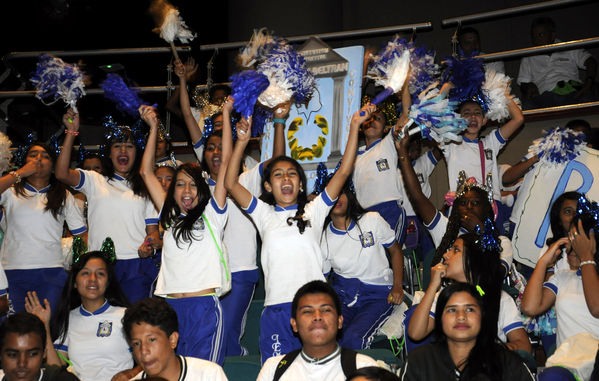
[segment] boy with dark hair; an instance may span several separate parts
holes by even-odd
[[[177,355],[175,351],[179,339],[177,315],[173,308],[161,298],[148,298],[140,301],[127,309],[123,318],[123,328],[137,362],[144,370],[133,378],[134,380],[155,377],[160,377],[170,381],[196,380],[225,381],[228,380],[221,367],[216,363],[196,358]]]
[[[479,54],[486,54],[481,51],[480,34],[474,27],[464,27],[459,29],[457,36],[457,38],[460,50],[459,52],[460,56],[470,56],[474,53]],[[485,70],[493,70],[496,72],[505,73],[505,67],[503,61],[485,62]]]
[[[339,347],[337,340],[337,333],[342,328],[343,318],[340,314],[341,304],[338,296],[333,288],[326,282],[316,280],[306,284],[297,291],[292,302],[292,307],[290,323],[294,332],[298,334],[302,343],[302,349],[290,352],[286,355],[282,355],[269,358],[264,364],[258,377],[257,381],[314,380],[323,380],[340,381],[345,379],[358,368],[377,365],[373,359],[350,350]]]
[[[46,330],[42,321],[35,315],[25,312],[21,312],[7,318],[0,328],[0,359],[2,366],[0,373],[0,378],[4,381],[75,381],[79,379],[60,366],[48,365],[42,368],[46,342]]]

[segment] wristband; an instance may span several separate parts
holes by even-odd
[[[11,175],[16,179],[16,183],[20,183],[22,179],[20,175],[15,171],[12,171],[8,173]]]
[[[273,118],[273,123],[275,123],[286,124],[286,120],[288,119],[284,118],[286,119],[280,118],[275,118],[274,120]]]
[[[71,131],[67,129],[65,129],[65,133],[66,135],[77,136],[79,135],[79,132],[77,131]]]
[[[594,264],[592,265],[596,266],[596,262],[593,260],[589,260],[585,261],[582,261],[579,266],[579,268],[580,268],[585,265],[590,264]]]

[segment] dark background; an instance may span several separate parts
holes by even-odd
[[[206,63],[214,52],[200,50],[200,46],[206,44],[248,40],[254,28],[266,26],[279,36],[290,36],[426,22],[433,22],[430,30],[417,32],[416,42],[436,51],[439,59],[451,53],[451,37],[456,27],[441,27],[441,19],[529,4],[537,2],[512,0],[484,1],[461,0],[451,1],[390,1],[309,0],[298,2],[269,0],[263,1],[233,0],[208,1],[194,0],[171,0],[172,4],[179,9],[184,20],[199,35],[191,44],[192,54],[200,64],[200,83],[206,79]],[[4,1],[0,6],[2,14],[0,25],[0,57],[12,52],[157,47],[168,46],[159,36],[152,32],[154,21],[147,11],[150,0],[32,0]],[[539,16],[552,16],[558,25],[558,37],[565,41],[599,36],[599,1],[588,1],[539,12],[466,24],[476,27],[481,32],[482,50],[488,53],[530,46],[529,30],[532,19]],[[60,116],[65,110],[62,102],[46,107],[36,98],[16,98],[8,103],[6,98],[0,98],[0,115],[12,143],[20,144],[29,131],[35,131],[43,141],[60,128]],[[137,56],[118,56],[80,57],[94,82],[89,88],[97,88],[105,74],[98,66],[119,63],[126,69],[122,73],[135,84],[142,86],[164,86],[167,82],[167,66],[172,58],[170,54],[146,54]],[[126,122],[101,95],[88,95],[80,101],[80,110],[89,130],[80,135],[85,144],[98,144],[103,131],[98,122],[104,114],[111,113]],[[0,91],[17,90],[24,84],[27,91],[31,89],[28,79],[38,59],[15,58],[6,60],[0,70],[6,74],[6,62],[12,69],[0,84]],[[233,62],[236,50],[221,50],[216,54],[213,77],[215,82],[227,81],[228,77],[237,70]],[[389,34],[363,38],[325,40],[333,47],[363,45],[378,49],[393,36]],[[145,101],[158,104],[163,113],[166,93],[141,94]],[[505,61],[507,74],[517,77],[519,59]],[[185,133],[175,118],[171,132],[178,141],[186,138]],[[599,59],[599,45],[588,48]],[[64,61],[77,63],[78,57],[67,57]]]

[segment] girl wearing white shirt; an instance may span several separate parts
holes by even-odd
[[[262,239],[261,261],[265,277],[265,309],[261,317],[260,344],[263,362],[270,357],[288,352],[301,346],[299,340],[294,336],[289,323],[291,317],[290,304],[296,291],[304,284],[312,280],[324,280],[323,271],[323,257],[319,244],[324,221],[352,170],[355,158],[358,139],[358,128],[377,108],[373,105],[367,105],[354,115],[351,122],[349,136],[342,163],[324,191],[311,202],[307,202],[305,173],[298,162],[285,156],[274,158],[264,171],[262,181],[264,202],[254,197],[238,180],[238,168],[249,139],[249,126],[251,121],[244,120],[237,126],[238,138],[230,163],[231,170],[227,171],[226,184],[227,189],[240,206],[249,214],[256,226]],[[231,130],[230,122],[225,118],[223,130]],[[223,139],[223,146],[231,145],[233,141]]]
[[[4,207],[7,226],[2,247],[2,265],[6,271],[12,301],[16,311],[23,311],[26,291],[35,291],[49,300],[52,306],[56,307],[63,286],[67,276],[63,266],[63,259],[61,241],[65,220],[74,235],[84,235],[87,229],[82,212],[76,205],[75,200],[62,183],[57,180],[53,173],[56,157],[53,151],[43,143],[34,143],[27,150],[23,167],[0,178],[0,204]],[[4,288],[0,280],[0,289]]]
[[[162,245],[159,236],[157,213],[150,199],[145,185],[139,173],[139,167],[141,160],[141,148],[135,138],[134,132],[126,126],[119,126],[109,138],[106,145],[109,157],[103,176],[94,171],[76,170],[70,168],[70,156],[75,138],[79,133],[79,115],[69,109],[63,117],[63,122],[67,129],[62,151],[57,161],[56,176],[62,182],[85,194],[88,202],[89,242],[88,246],[92,250],[99,250],[105,237],[110,237],[114,242],[117,259],[115,266],[115,272],[121,286],[130,301],[134,302],[150,295],[150,289],[158,270],[150,256]]]
[[[168,303],[174,308],[178,315],[180,340],[177,348],[178,355],[196,357],[222,364],[224,360],[223,322],[220,302],[217,295],[225,286],[222,275],[230,277],[230,273],[222,274],[228,264],[227,252],[222,250],[222,235],[227,218],[226,192],[224,186],[224,177],[230,152],[224,151],[213,195],[202,175],[202,171],[199,165],[188,162],[177,168],[175,179],[166,193],[154,173],[154,153],[158,129],[158,119],[152,107],[142,105],[140,112],[142,118],[150,127],[147,146],[143,156],[141,173],[156,207],[161,210],[160,222],[165,231],[163,241],[161,266],[156,285],[155,295],[165,297]],[[232,107],[232,102],[224,107]]]

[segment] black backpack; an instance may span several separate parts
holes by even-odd
[[[341,348],[341,364],[344,375],[347,377],[352,374],[356,371],[356,357],[357,353],[350,349],[345,348]],[[278,381],[284,373],[289,367],[300,353],[301,349],[297,349],[286,354],[281,360],[278,365],[273,378],[273,381]]]

